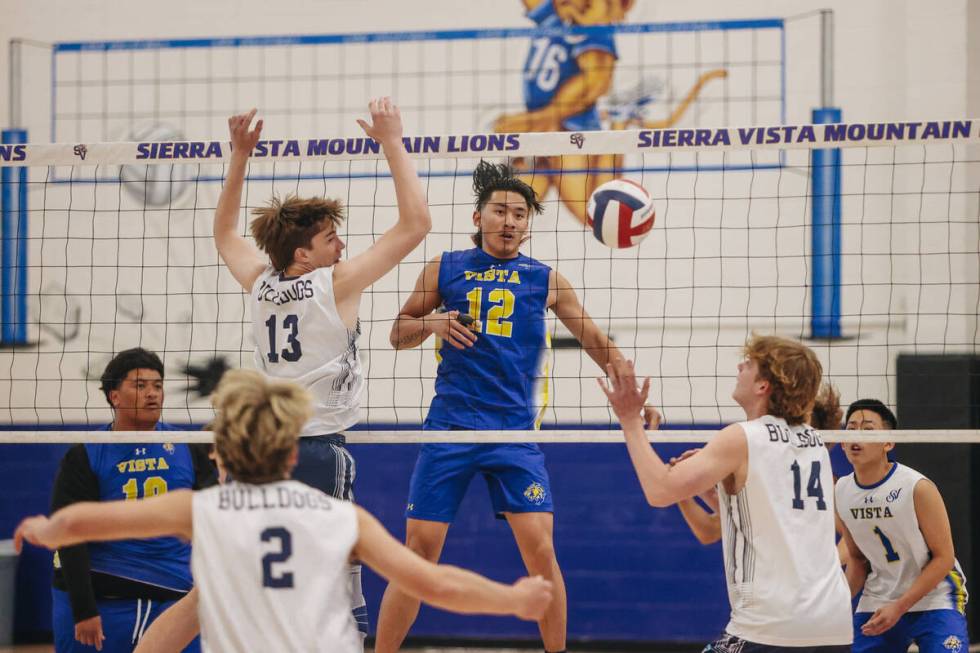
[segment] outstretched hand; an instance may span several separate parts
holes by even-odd
[[[41,515],[26,518],[19,524],[14,534],[13,540],[15,551],[18,553],[22,552],[24,540],[37,546],[49,548],[56,548],[50,540],[45,537],[49,521],[48,517]]]
[[[371,124],[362,119],[357,119],[358,123],[367,135],[383,145],[398,141],[402,138],[403,128],[399,108],[392,101],[390,97],[375,98],[369,102],[369,109],[371,116]]]
[[[260,137],[263,126],[263,119],[258,120],[254,129],[250,130],[249,128],[253,119],[258,110],[254,108],[246,114],[234,115],[228,119],[229,130],[230,134],[233,152],[244,152],[246,156],[250,155],[252,150],[256,145]]]
[[[621,423],[628,419],[639,418],[646,410],[646,402],[650,388],[650,377],[645,378],[642,387],[637,387],[633,361],[618,359],[607,364],[608,383],[603,379],[598,379],[598,383],[605,394]]]

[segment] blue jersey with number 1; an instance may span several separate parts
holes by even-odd
[[[192,489],[195,481],[195,472],[189,448],[184,444],[106,444],[85,444],[91,468],[99,480],[100,501],[133,500],[159,495],[178,489]],[[173,536],[148,539],[90,543],[88,547],[92,570],[115,576],[179,591],[188,591],[192,585],[190,566],[190,545]],[[157,423],[156,431],[179,430],[171,425]]]
[[[438,352],[440,359],[435,386],[436,395],[432,401],[426,422],[428,427],[479,430],[501,429],[522,430],[536,428],[547,401],[547,350],[549,346],[546,317],[550,267],[522,254],[513,259],[496,259],[477,247],[471,250],[446,252],[442,255],[439,271],[439,291],[446,309],[470,315],[481,322],[475,345],[462,350],[442,341]]]
[[[617,57],[612,30],[598,33],[580,34],[562,33],[564,26],[555,9],[552,0],[545,0],[529,12],[527,16],[540,27],[552,30],[553,35],[534,36],[524,69],[524,91],[525,103],[528,110],[537,110],[549,104],[563,84],[569,79],[581,73],[577,60],[582,53],[591,50],[605,51]],[[593,105],[580,113],[566,118],[562,124],[562,128],[569,131],[599,130],[601,127],[597,108]]]

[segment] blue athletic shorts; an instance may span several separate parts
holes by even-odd
[[[853,653],[882,653],[908,650],[911,643],[915,642],[921,653],[967,653],[969,642],[966,619],[963,614],[953,609],[947,609],[905,613],[891,629],[877,636],[866,636],[861,633],[861,626],[871,618],[872,613],[866,612],[856,613],[853,618],[854,628]]]
[[[554,512],[550,484],[542,453],[536,444],[423,444],[412,475],[406,514],[408,518],[451,523],[474,475],[478,473],[482,474],[487,484],[493,509],[498,518],[503,518],[503,513]],[[433,426],[428,420],[423,428],[429,430],[457,430]]]
[[[98,600],[97,605],[105,639],[102,646],[102,653],[131,653],[135,648],[140,638],[154,620],[176,601],[161,602],[144,599],[119,599],[117,600]],[[52,622],[55,645],[55,652],[60,653],[91,653],[97,650],[94,646],[83,645],[75,639],[74,632],[75,625],[67,592],[53,588],[53,617]],[[184,649],[184,653],[201,653],[200,638],[195,638],[189,646]]]
[[[356,471],[354,460],[345,446],[345,437],[341,434],[300,437],[298,448],[298,462],[291,474],[291,478],[318,489],[335,498],[350,501],[354,500],[353,487]]]

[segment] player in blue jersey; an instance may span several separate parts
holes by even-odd
[[[601,368],[609,361],[623,358],[618,349],[589,317],[568,281],[558,272],[518,251],[527,236],[531,217],[543,210],[532,188],[516,177],[509,166],[480,162],[474,173],[476,248],[446,252],[427,264],[392,328],[390,338],[395,349],[417,347],[434,333],[440,340],[436,392],[423,427],[430,430],[521,430],[537,428],[548,399],[546,312],[551,309]],[[565,589],[553,546],[553,503],[542,453],[536,444],[423,445],[412,478],[407,511],[407,546],[429,560],[438,561],[449,526],[472,477],[479,472],[487,480],[494,512],[508,520],[529,573],[545,577],[554,584],[555,600],[539,624],[546,651],[561,651],[565,648],[566,614]],[[382,653],[398,649],[417,615],[419,602],[389,584],[382,603],[375,651]]]
[[[502,116],[493,124],[496,132],[589,131],[602,129],[596,101],[610,91],[617,54],[612,32],[581,34],[561,33],[562,28],[570,26],[594,26],[621,22],[633,0],[524,0],[528,18],[541,28],[552,32],[534,38],[524,67],[523,86],[526,111]],[[550,188],[555,187],[565,206],[584,226],[588,198],[598,185],[614,178],[615,157],[611,155],[594,156],[573,155],[561,157],[536,157],[533,170],[583,171],[555,175],[531,174],[526,180],[541,198]]]
[[[184,596],[191,588],[190,545],[175,538],[159,538],[151,540],[133,540],[66,547],[56,552],[53,597],[53,627],[57,652],[101,650],[111,652],[132,651],[146,627],[175,601]],[[53,490],[52,511],[80,501],[134,500],[182,488],[202,488],[217,482],[205,449],[181,444],[145,444],[93,443],[71,447],[62,461]],[[179,430],[159,421],[164,401],[163,364],[157,355],[140,347],[120,352],[107,364],[100,385],[113,411],[113,422],[103,430],[122,431]],[[186,650],[200,650],[196,640]]]

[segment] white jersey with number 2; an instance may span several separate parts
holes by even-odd
[[[200,593],[199,608],[203,650],[209,652],[271,651],[329,651],[339,653],[361,652],[362,642],[352,616],[349,580],[349,558],[358,538],[356,508],[349,502],[338,500],[296,481],[286,480],[260,485],[233,482],[193,493],[192,570]]]
[[[361,397],[364,389],[364,380],[357,342],[360,335],[360,321],[352,331],[341,320],[335,303],[332,267],[320,268],[301,276],[289,277],[269,267],[257,279],[252,289],[252,320],[256,368],[273,377],[295,382],[309,390],[313,396],[313,416],[304,427],[301,436],[328,435],[348,429],[359,421]]]
[[[767,415],[741,424],[747,440],[748,469],[744,487],[736,495],[730,495],[718,484],[726,577],[732,615],[726,631],[745,640],[765,645],[793,647],[847,645],[853,641],[849,592],[836,550],[832,476],[829,455],[818,433],[808,425],[789,426],[785,420]]]

